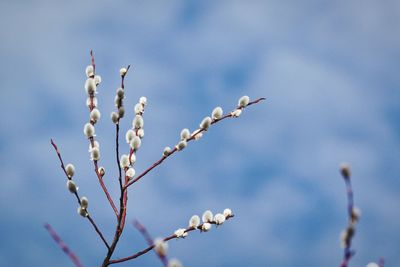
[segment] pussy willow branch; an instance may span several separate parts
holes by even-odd
[[[163,162],[163,161],[169,157],[177,151],[177,150],[176,146],[168,155],[163,155],[160,159],[147,169],[136,177],[136,178],[132,180],[127,184],[125,185],[124,189],[128,188],[130,186],[138,181],[148,173]],[[232,112],[231,112],[219,119],[216,119],[211,122],[211,124],[215,124],[227,118],[233,117]],[[198,134],[205,131],[207,131],[203,129],[199,129],[196,133],[192,135],[192,137],[187,140],[187,142],[192,141],[195,137]],[[246,107],[260,102],[261,101],[265,100],[267,98],[260,98],[250,102]],[[243,108],[244,107],[240,108],[239,107],[234,110],[239,109],[245,109]]]
[[[148,232],[145,226],[140,223],[140,222],[136,220],[133,222],[133,226],[142,234],[149,246],[152,246],[154,243],[153,239]],[[167,257],[156,252],[157,255],[164,266],[167,267],[168,265],[168,261]]]
[[[123,258],[112,260],[109,263],[110,265],[131,260],[141,256],[147,253],[153,249],[155,247],[154,244],[152,245],[150,245],[146,248],[130,256]],[[184,230],[186,231],[183,232],[187,233],[195,230],[199,230],[201,231],[203,224],[201,224],[197,227],[190,227]],[[171,234],[173,235],[168,236],[163,239],[164,242],[177,238],[177,235],[175,234]],[[231,215],[226,217],[226,221],[227,220],[231,218],[235,216],[233,215]],[[217,222],[213,221],[208,223],[216,225],[216,223]]]
[[[118,219],[118,211],[115,205],[113,200],[110,195],[103,181],[103,177],[100,174],[98,168],[98,162],[97,160],[93,160],[94,167],[95,173],[97,177],[101,187],[106,195],[107,199],[113,209],[116,216]],[[94,55],[92,49],[90,52],[91,59],[91,63],[93,67],[93,77],[90,78],[94,78],[95,74],[95,60]],[[94,93],[93,93],[89,95],[90,99],[89,113],[90,112],[94,109],[94,100],[93,102],[94,97]],[[90,145],[93,149],[94,147],[94,142],[95,140],[93,136],[89,138]],[[95,122],[91,120],[90,119],[90,123],[94,126]]]
[[[94,228],[97,233],[100,237],[108,249],[110,249],[110,247],[107,242],[102,233],[94,221],[91,217],[89,213],[88,212],[88,216],[86,217],[90,222]],[[57,146],[53,140],[54,139],[51,139],[51,143],[54,148],[57,155],[61,164],[61,167],[65,174],[68,180],[71,180],[66,171],[64,163],[60,152]],[[74,192],[73,194],[74,194],[76,198],[79,205],[81,205],[81,201],[78,192]]]
[[[55,231],[51,226],[50,224],[46,223],[44,226],[54,240],[67,256],[69,257],[76,267],[82,267],[82,265],[79,260],[79,259],[76,255],[63,241],[58,235]]]
[[[346,188],[348,205],[347,206],[348,218],[349,224],[347,229],[349,229],[353,227],[352,225],[354,208],[353,191],[350,178],[350,174],[348,173],[342,173],[345,182]],[[343,260],[340,266],[341,267],[347,267],[349,262],[351,258],[354,254],[355,252],[351,250],[351,246],[353,235],[354,237],[354,232],[348,237],[348,241],[345,245]]]

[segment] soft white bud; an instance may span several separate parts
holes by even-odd
[[[96,122],[100,119],[101,115],[100,111],[96,108],[94,108],[90,113],[90,117],[91,121]]]
[[[125,75],[127,71],[127,69],[123,67],[124,68],[121,68],[119,72],[120,72],[120,76],[125,76]]]
[[[130,153],[130,158],[129,159],[131,164],[134,164],[136,161],[136,156],[133,152],[131,155]]]
[[[168,248],[168,244],[161,239],[162,238],[156,238],[154,241],[154,249],[158,255],[165,256],[166,256]]]
[[[225,217],[229,217],[233,215],[232,210],[228,208],[224,209],[223,213]]]
[[[94,79],[96,86],[100,84],[102,80],[100,75],[96,75],[94,78]]]
[[[168,266],[166,267],[183,267],[182,263],[178,260],[175,258],[171,259],[170,259],[168,263]]]
[[[112,122],[116,124],[117,122],[118,124],[119,117],[117,113],[116,112],[112,112],[111,114],[111,118]]]
[[[95,132],[95,129],[93,125],[89,123],[86,123],[84,127],[84,132],[85,136],[89,138],[94,136]]]
[[[378,264],[374,262],[371,262],[367,264],[366,267],[379,267],[379,265]]]
[[[86,101],[86,105],[87,107],[91,107],[91,103],[93,103],[93,107],[97,107],[98,105],[98,101],[96,97],[92,97],[92,101],[90,97],[88,97]]]
[[[88,201],[87,197],[82,197],[81,200],[81,206],[83,209],[87,209],[88,205]]]
[[[96,86],[95,82],[93,78],[88,78],[85,83],[85,89],[87,94],[89,95],[93,95],[96,91]]]
[[[204,130],[207,130],[211,124],[212,121],[210,117],[205,117],[200,124],[200,128]]]
[[[209,223],[203,223],[202,225],[202,229],[201,230],[205,232],[209,231],[211,228],[211,224]]]
[[[117,89],[116,94],[118,98],[123,99],[124,97],[124,89],[120,87],[120,88]]]
[[[178,229],[173,233],[175,234],[177,238],[183,238],[187,236],[188,235],[187,231],[186,233],[184,228],[180,228]]]
[[[121,105],[118,109],[118,112],[119,118],[123,118],[125,113],[125,108],[122,106]]]
[[[187,145],[187,141],[186,140],[182,140],[176,145],[176,149],[179,151],[183,150]]]
[[[126,176],[130,178],[134,177],[135,173],[135,170],[133,168],[129,168],[126,172]]]
[[[143,128],[144,123],[143,118],[141,115],[136,115],[134,119],[133,118],[133,123],[132,123],[134,128],[137,129]]]
[[[147,106],[147,98],[143,96],[141,98],[140,96],[139,103],[145,106],[146,104]]]
[[[65,168],[67,175],[69,178],[73,177],[75,170],[75,168],[73,164],[67,164]]]
[[[203,135],[203,133],[201,132],[198,131],[200,130],[197,130],[191,135],[194,136],[194,140],[196,140],[196,141],[200,139]]]
[[[76,193],[78,189],[78,188],[75,183],[74,181],[70,180],[67,181],[67,186],[68,190],[72,193]]]
[[[86,71],[86,75],[88,78],[93,76],[94,74],[94,67],[92,65],[88,65],[86,68],[85,73]]]
[[[205,223],[211,222],[213,219],[213,214],[210,210],[206,210],[203,214],[202,217],[202,221]]]
[[[137,103],[134,108],[134,110],[135,114],[139,115],[143,113],[144,109],[142,104],[138,103]]]
[[[130,145],[132,149],[137,150],[138,150],[141,145],[141,139],[137,136],[133,136],[135,137],[131,140]]]
[[[141,138],[145,137],[144,136],[144,130],[142,129],[138,129],[137,133],[137,137],[138,136]]]
[[[91,160],[96,161],[98,161],[100,158],[100,151],[98,147],[94,147],[94,149],[93,147],[90,153],[91,153]]]
[[[223,111],[221,107],[216,107],[212,112],[212,117],[211,115],[212,119],[216,120],[214,119],[220,119],[222,117],[223,113]]]
[[[181,140],[185,140],[189,139],[191,135],[190,136],[190,132],[189,129],[186,128],[182,130],[180,134]]]
[[[250,100],[248,96],[243,96],[239,99],[238,104],[238,106],[241,107],[246,107],[249,103]]]
[[[189,223],[189,227],[197,228],[199,226],[200,222],[200,217],[198,215],[194,215],[190,218]]]
[[[105,174],[105,168],[101,166],[101,167],[98,168],[98,172],[102,178]]]
[[[120,166],[123,168],[128,168],[130,164],[129,159],[129,155],[123,154],[120,159]]]
[[[242,110],[241,109],[237,109],[232,112],[231,113],[232,117],[236,118],[240,116],[242,112]]]
[[[77,212],[77,213],[83,217],[87,217],[88,215],[87,211],[85,211],[87,210],[81,207],[78,207]]]
[[[129,130],[128,130],[125,137],[126,137],[126,142],[129,144],[136,135],[134,131],[131,129]]]
[[[95,147],[99,148],[100,146],[98,141],[94,140],[93,145],[94,143],[94,146],[93,147]],[[91,143],[89,143],[89,147],[88,152],[91,152],[93,148],[92,147],[92,145]]]
[[[171,153],[172,149],[171,148],[167,146],[167,147],[164,148],[163,153],[164,156],[167,156]]]
[[[118,107],[122,106],[122,98],[120,98],[117,94],[114,99],[114,103],[116,107]]]
[[[226,219],[224,215],[220,213],[217,213],[214,218],[214,222],[215,221],[217,225],[220,225],[224,223]]]

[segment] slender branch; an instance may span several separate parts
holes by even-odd
[[[176,146],[174,149],[172,149],[168,155],[164,155],[157,161],[134,179],[129,182],[129,183],[125,185],[125,188],[127,188],[138,181],[148,173],[163,162],[163,161],[169,157],[177,151],[177,150]],[[232,111],[226,115],[220,118],[221,119],[216,119],[211,122],[211,124],[215,124],[227,118],[229,118],[233,117]],[[194,140],[197,135],[207,130],[203,129],[200,129],[190,137],[187,141],[188,142]],[[250,106],[251,105],[259,103],[261,101],[265,100],[265,98],[259,98],[249,103],[246,107]],[[244,107],[240,108],[239,107],[234,110],[239,109],[245,109],[243,108]]]
[[[46,223],[44,226],[54,240],[66,255],[69,257],[76,267],[82,267],[83,265],[81,264],[79,259],[73,251],[66,245],[53,228],[52,228],[50,224]]]
[[[65,174],[68,180],[72,180],[67,174],[63,160],[58,148],[53,139],[51,139],[51,143],[54,148],[56,152],[58,157],[61,164],[61,167]],[[108,249],[110,249],[110,248],[102,233],[97,226],[92,218],[90,217],[89,212],[87,217],[90,222]],[[79,195],[77,191],[76,191],[72,194],[74,194],[76,198],[79,205],[81,205],[81,201]]]
[[[150,245],[146,248],[130,256],[118,259],[112,260],[109,263],[110,265],[131,260],[141,256],[147,253],[153,249],[155,247],[153,243],[152,245]],[[187,233],[195,230],[199,230],[202,231],[203,224],[198,225],[200,226],[194,227],[190,227],[184,230],[186,231],[183,232]],[[164,242],[168,241],[172,239],[178,238],[176,234],[171,234],[163,239]],[[231,215],[226,217],[226,221],[227,220],[231,218],[235,216],[233,215]],[[215,221],[211,221],[210,224],[212,224],[216,225],[216,223]]]

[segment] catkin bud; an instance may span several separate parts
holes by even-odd
[[[373,262],[371,262],[367,264],[366,267],[380,267],[377,263]]]
[[[121,68],[119,72],[120,72],[120,76],[122,76],[122,77],[126,75],[127,71],[127,69],[123,67],[124,68]]]
[[[134,177],[135,173],[135,170],[133,168],[129,168],[126,172],[126,176],[130,178]]]
[[[130,153],[129,160],[132,165],[133,164],[136,162],[136,156],[133,152],[131,155]]]
[[[200,128],[204,130],[207,130],[211,124],[212,121],[210,117],[205,117],[200,124]]]
[[[186,128],[182,130],[180,134],[181,140],[185,140],[189,139],[191,135],[190,136],[190,132],[189,129]]]
[[[88,212],[86,211],[87,210],[81,207],[78,207],[77,212],[77,213],[83,217],[87,217],[88,216]]]
[[[135,114],[139,115],[143,113],[144,109],[142,104],[138,103],[137,103],[134,108],[134,110]]]
[[[75,183],[74,181],[70,180],[67,181],[67,186],[68,190],[72,193],[76,193],[78,189],[78,188]]]
[[[96,75],[94,78],[94,79],[96,86],[100,84],[102,80],[100,75]]]
[[[165,242],[160,238],[156,238],[154,241],[154,249],[158,255],[162,256],[166,256],[168,248],[168,244]]]
[[[87,209],[88,205],[88,201],[87,197],[82,197],[81,200],[81,206],[83,209]]]
[[[174,258],[172,259],[170,259],[168,263],[168,266],[166,267],[183,267],[182,263],[178,260]],[[368,265],[367,267],[369,267]]]
[[[101,167],[98,168],[98,172],[101,177],[103,177],[105,174],[105,168],[101,166]]]
[[[89,123],[86,123],[84,127],[84,133],[88,138],[93,137],[95,133],[95,129],[93,125]]]
[[[98,161],[100,158],[100,151],[98,147],[94,147],[93,149],[92,147],[91,154],[91,160],[96,161]]]
[[[349,178],[351,174],[351,171],[349,165],[345,163],[342,163],[340,167],[340,171],[341,173],[344,178]]]
[[[189,227],[197,228],[199,226],[200,222],[200,217],[198,215],[194,215],[190,218],[189,223]]]
[[[210,210],[206,210],[203,214],[202,217],[202,221],[205,223],[211,222],[213,219],[213,214]]]
[[[214,220],[217,225],[220,225],[224,223],[226,219],[224,215],[220,213],[218,213],[214,216]]]
[[[232,210],[228,208],[224,209],[223,213],[225,217],[229,217],[233,215]]]
[[[137,150],[138,150],[141,145],[141,139],[137,136],[133,136],[135,137],[131,140],[130,145],[132,149]]]
[[[187,141],[186,140],[182,140],[176,145],[176,149],[179,151],[183,150],[187,145]]]
[[[98,141],[94,140],[93,145],[93,147],[92,146],[91,142],[90,144],[89,142],[89,147],[88,152],[91,152],[94,146],[95,147],[99,148],[100,146]]]
[[[123,154],[120,159],[120,166],[123,168],[128,168],[130,164],[129,160],[129,156],[125,154]]]
[[[73,177],[75,170],[75,168],[73,164],[67,164],[65,168],[65,170],[67,174],[67,175],[69,178]]]
[[[196,140],[196,141],[200,139],[203,135],[203,133],[198,131],[201,131],[199,130],[195,130],[197,131],[193,132],[192,136],[194,136],[194,140]]]
[[[117,108],[121,106],[122,106],[122,98],[120,98],[117,94],[114,99],[114,103]]]
[[[117,122],[118,124],[119,117],[117,113],[116,112],[112,112],[111,114],[111,118],[112,122],[116,124]]]
[[[215,119],[220,119],[222,117],[223,113],[223,111],[221,107],[216,107],[212,112],[212,119],[217,120]]]
[[[143,96],[141,98],[140,96],[139,103],[145,106],[146,104],[147,106],[147,98]]]
[[[187,236],[188,235],[187,231],[186,233],[184,228],[180,228],[178,229],[173,233],[175,234],[177,238],[183,238]]]
[[[238,106],[241,107],[245,107],[249,104],[249,100],[250,100],[248,96],[243,96],[239,99],[238,104]]]
[[[231,113],[232,117],[236,118],[240,116],[242,112],[242,110],[241,109],[237,109],[235,110]]]
[[[144,123],[143,119],[141,115],[136,115],[133,121],[133,123],[132,123],[134,128],[137,129],[143,128]]]
[[[95,82],[93,78],[88,78],[85,83],[85,90],[88,95],[93,95],[96,91],[96,86]]]
[[[129,144],[136,135],[134,131],[131,129],[129,130],[128,130],[125,137],[126,137],[126,142]]]
[[[121,99],[125,98],[124,97],[124,89],[122,88],[118,88],[116,92],[117,97]]]
[[[92,65],[88,65],[86,68],[85,73],[86,71],[86,76],[89,78],[93,76],[94,74],[94,67]]]
[[[137,132],[137,136],[139,136],[141,138],[145,137],[144,136],[144,131],[141,127],[141,129],[138,129]]]
[[[94,108],[90,113],[90,120],[94,122],[96,122],[100,119],[101,115],[100,111],[96,108]]]
[[[210,230],[211,228],[211,224],[209,223],[203,223],[202,225],[202,229],[200,229],[204,232],[206,232]]]
[[[121,105],[118,109],[118,112],[119,118],[123,118],[125,113],[125,108],[122,106]]]
[[[163,156],[167,156],[171,153],[172,149],[171,148],[167,146],[167,147],[164,148],[163,152]]]

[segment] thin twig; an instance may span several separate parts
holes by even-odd
[[[73,251],[66,245],[53,228],[52,228],[50,224],[46,223],[44,226],[54,240],[66,255],[69,257],[76,267],[82,267],[83,265],[81,264],[79,259]]]
[[[164,155],[157,161],[147,169],[144,171],[134,179],[132,180],[127,184],[126,184],[124,188],[127,188],[138,181],[148,173],[163,162],[163,161],[169,157],[177,151],[177,150],[176,146],[174,149],[172,149],[168,155]],[[231,112],[219,119],[216,119],[211,122],[211,124],[214,124],[219,122],[227,118],[233,117],[232,112]],[[207,130],[203,129],[200,129],[188,139],[187,142],[194,140],[196,135],[197,135]],[[261,101],[265,100],[265,98],[260,98],[258,99],[253,101],[249,103],[246,107],[260,102]],[[234,110],[239,109],[244,109],[243,107],[241,108],[238,107]]]

